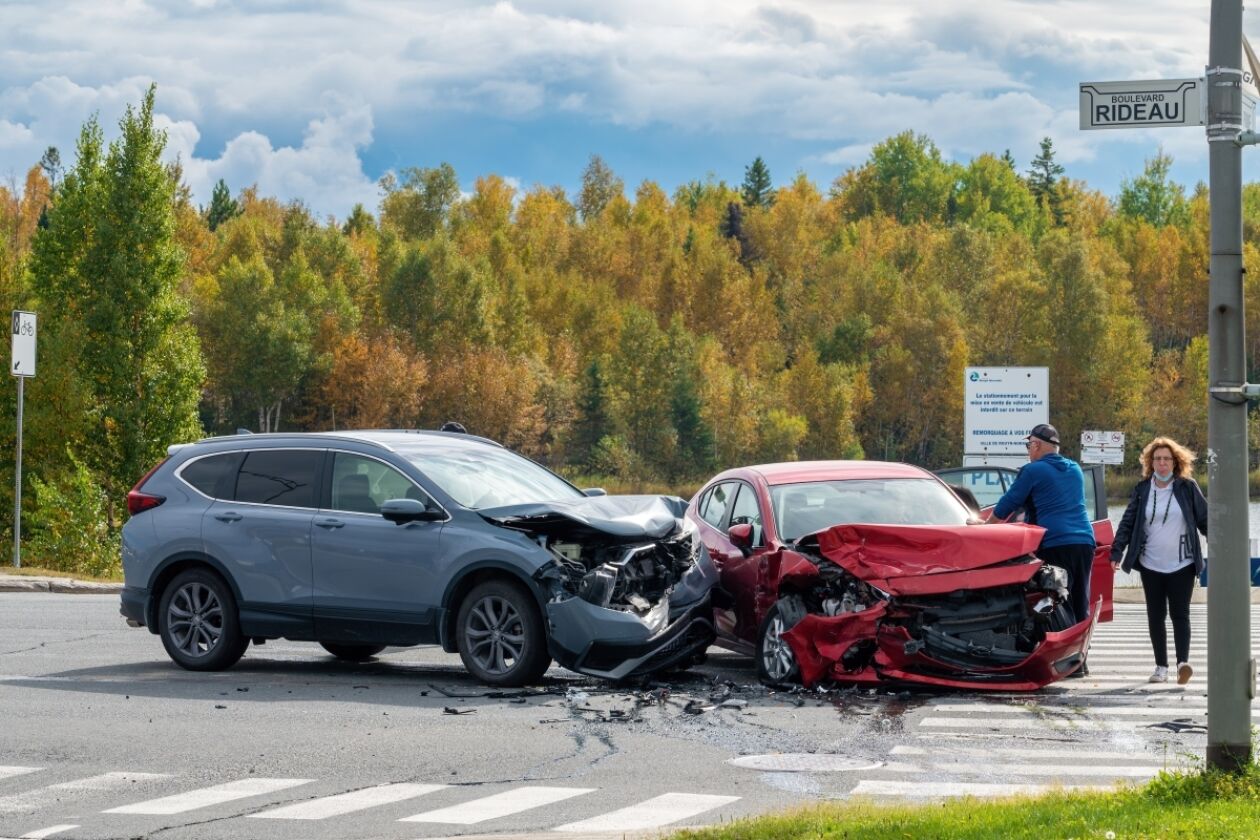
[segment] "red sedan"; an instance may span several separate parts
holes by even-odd
[[[1110,611],[1109,586],[1101,586],[1092,617],[1073,625],[1066,595],[1066,574],[1034,557],[1043,529],[1028,524],[982,525],[947,485],[926,470],[903,464],[867,461],[823,461],[762,465],[729,470],[708,481],[687,509],[721,574],[714,594],[718,645],[753,655],[762,682],[813,684],[832,681],[870,685],[886,681],[996,690],[1034,690],[1070,674],[1081,667],[1097,615]],[[1109,520],[1094,523],[1100,554],[1105,558],[1113,537]]]

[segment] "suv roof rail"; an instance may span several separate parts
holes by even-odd
[[[379,441],[349,433],[295,432],[256,433],[245,431],[239,431],[235,434],[203,438],[195,442],[196,445],[213,443],[231,440],[237,438],[245,438],[262,441],[271,440],[301,438],[314,438],[343,441],[348,438],[391,451],[391,447]]]

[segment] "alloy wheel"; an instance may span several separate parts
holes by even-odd
[[[224,623],[223,607],[217,594],[208,586],[198,581],[189,581],[179,588],[170,600],[167,612],[167,623],[171,639],[178,650],[191,657],[197,658],[206,656],[214,650],[223,633]]]
[[[767,676],[776,681],[786,680],[793,672],[795,665],[794,655],[782,634],[786,631],[784,619],[777,612],[771,619],[766,629],[761,652],[763,668]]]
[[[522,658],[526,639],[522,618],[517,609],[508,599],[497,595],[487,595],[478,601],[472,608],[468,616],[465,634],[470,643],[468,653],[480,668],[493,675],[502,675],[512,670]]]

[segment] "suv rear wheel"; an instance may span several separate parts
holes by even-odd
[[[372,658],[385,649],[386,645],[348,644],[325,642],[320,642],[321,647],[338,659],[353,662],[362,662]]]
[[[550,663],[541,616],[534,598],[520,586],[506,581],[494,580],[478,584],[463,601],[457,614],[456,637],[458,649],[465,666],[476,678],[490,685],[503,686],[520,686],[536,682],[546,670]]]
[[[159,635],[170,658],[183,668],[196,671],[224,670],[241,659],[249,640],[240,632],[237,607],[231,590],[220,576],[204,568],[186,570],[176,576],[163,592],[158,611]]]

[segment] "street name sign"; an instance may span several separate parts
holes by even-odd
[[[36,345],[37,317],[36,313],[16,310],[12,312],[11,374],[20,377],[34,377],[36,373]]]
[[[1205,84],[1203,79],[1188,79],[1093,82],[1080,84],[1080,130],[1188,126],[1201,126],[1205,124],[1204,105]]]
[[[1125,436],[1123,432],[1117,431],[1104,431],[1090,430],[1081,433],[1081,463],[1118,465],[1124,463],[1124,450]]]

